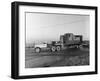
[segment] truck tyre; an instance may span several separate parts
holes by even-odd
[[[76,48],[79,48],[79,45],[76,45]]]
[[[51,51],[54,52],[56,51],[56,47],[54,46],[52,46]]]
[[[81,49],[84,47],[81,45],[78,47]]]
[[[60,45],[59,47],[58,45],[56,48],[57,51],[60,51],[61,49]]]
[[[38,47],[36,49],[35,47],[35,52],[38,53],[42,50]]]

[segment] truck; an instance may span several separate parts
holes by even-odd
[[[82,47],[83,37],[82,35],[75,35],[72,33],[65,33],[65,34],[60,36],[60,40],[58,41],[52,41],[50,44],[46,43],[41,44],[37,44],[33,47],[35,48],[35,52],[37,52],[37,53],[41,52],[42,49],[50,49],[52,52],[64,50],[68,48],[77,47],[78,48]]]

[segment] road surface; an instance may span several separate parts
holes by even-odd
[[[61,51],[57,52],[43,51],[39,53],[35,53],[33,48],[26,48],[25,53],[25,68],[33,68],[48,67],[52,67],[67,66],[74,66],[85,65],[89,65],[89,49],[84,49],[86,48],[82,49],[74,48],[68,49]]]

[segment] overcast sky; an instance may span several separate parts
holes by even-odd
[[[66,33],[72,33],[78,35],[83,35],[83,39],[86,40],[84,39],[89,39],[89,16],[83,15],[79,15],[63,14],[54,14],[38,13],[26,13],[26,43],[29,43],[43,41],[48,41],[46,42],[55,40],[59,41],[60,39],[60,35],[62,35]]]

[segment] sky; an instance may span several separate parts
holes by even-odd
[[[83,39],[85,40],[89,40],[89,26],[90,28],[89,24],[90,20],[89,22],[89,16],[87,15],[80,15],[76,14],[78,15],[72,14],[59,14],[43,13],[26,13],[26,22],[25,20],[26,24],[26,43],[41,42],[57,41],[61,40],[60,39],[60,35],[62,35],[66,33],[72,33],[76,35],[83,35]]]

